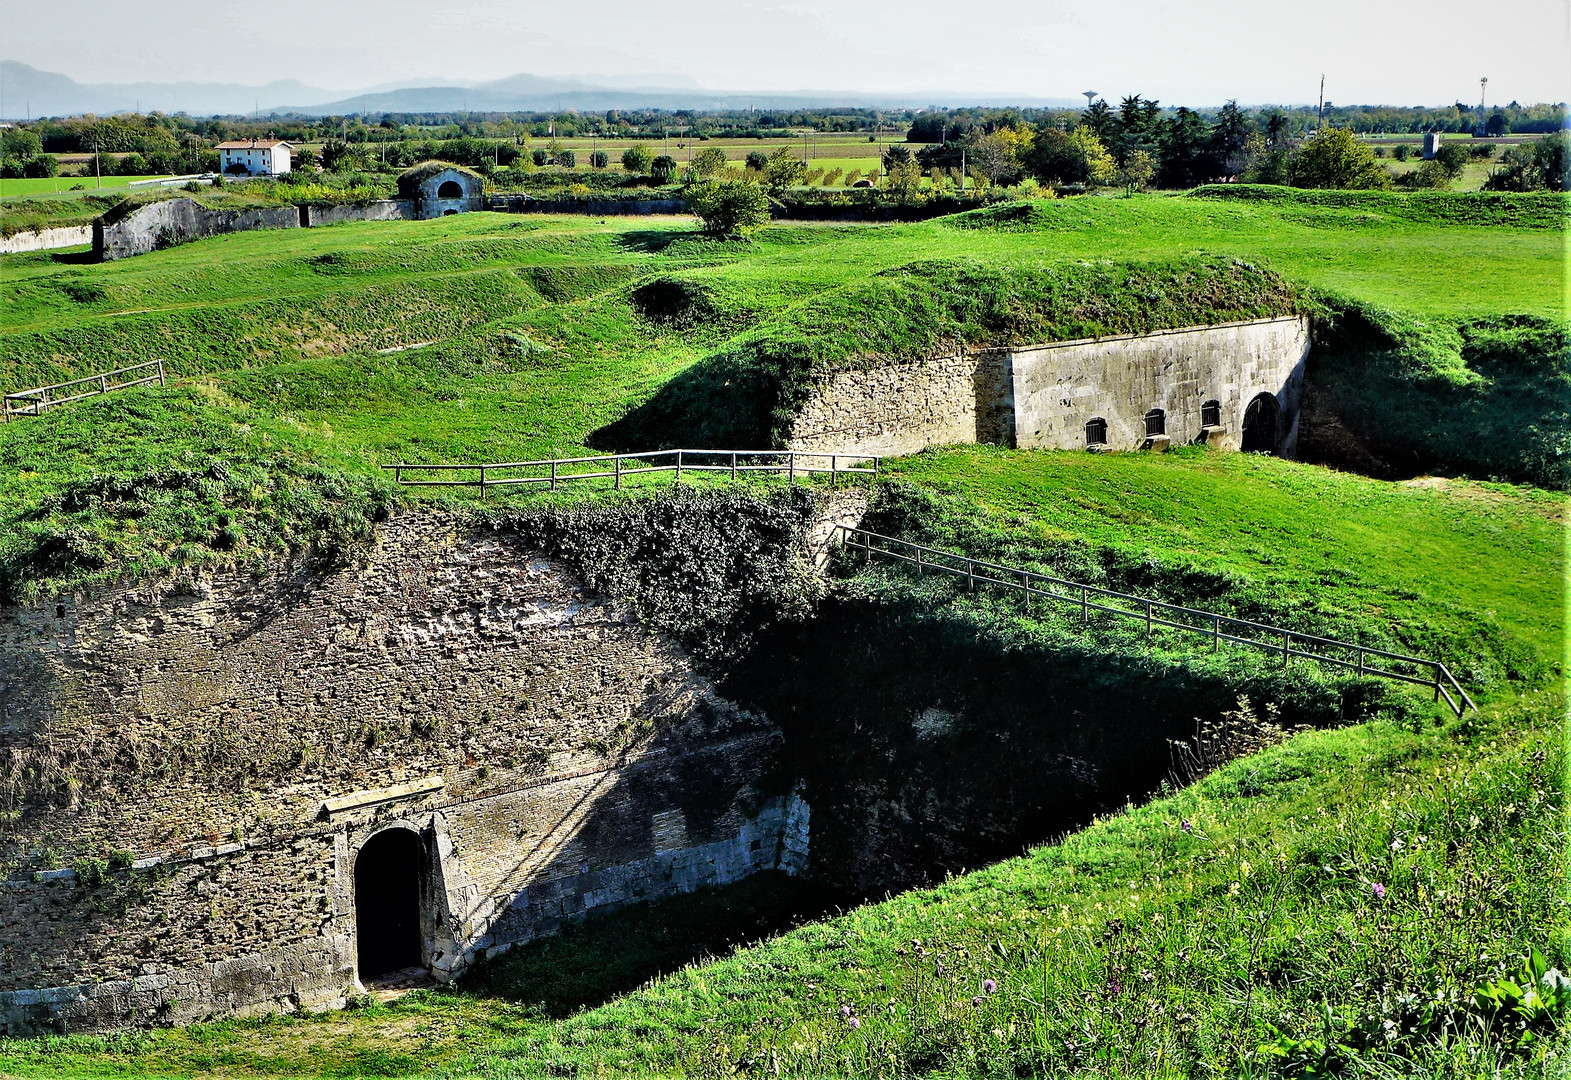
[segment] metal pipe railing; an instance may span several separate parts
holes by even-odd
[[[406,486],[479,487],[483,498],[488,489],[543,484],[554,490],[559,483],[611,478],[615,489],[633,477],[672,472],[679,481],[683,473],[722,472],[734,479],[744,473],[785,473],[793,483],[798,475],[828,474],[834,487],[841,476],[865,476],[876,483],[880,458],[870,455],[788,450],[721,450],[686,448],[633,453],[476,464],[430,464],[400,463],[381,466],[394,474],[395,482]],[[410,479],[404,473],[454,472],[469,475],[459,479]],[[546,471],[546,475],[497,476],[498,472]],[[586,466],[586,470],[562,472],[576,466]],[[866,464],[843,464],[847,460]],[[704,463],[715,458],[719,463]]]
[[[1296,658],[1354,670],[1359,674],[1433,688],[1436,702],[1443,698],[1456,716],[1477,706],[1444,663],[1300,632],[1064,579],[1017,567],[1011,567],[845,525],[839,526],[842,543],[849,549],[860,549],[868,561],[873,555],[916,566],[921,577],[930,570],[965,579],[968,591],[980,583],[1022,593],[1028,607],[1034,597],[1078,608],[1084,626],[1096,611],[1143,623],[1149,636],[1159,627],[1205,636],[1216,650],[1225,642],[1280,655],[1284,664]],[[1371,658],[1406,667],[1406,671],[1370,664]],[[1315,651],[1316,647],[1343,651],[1341,657]]]
[[[47,409],[93,396],[155,383],[161,386],[167,385],[163,359],[154,360],[61,383],[8,393],[0,397],[0,414],[7,423],[14,416],[38,416]],[[110,379],[141,371],[149,371],[153,373],[110,385]],[[51,397],[51,393],[83,386],[92,387],[86,391]]]

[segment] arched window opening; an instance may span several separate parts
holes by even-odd
[[[1201,427],[1217,427],[1221,425],[1221,405],[1219,400],[1212,399],[1203,403],[1201,410]]]
[[[1165,435],[1165,411],[1161,409],[1152,409],[1145,416],[1145,433],[1147,437]]]
[[[1278,438],[1279,406],[1275,396],[1269,393],[1260,393],[1247,406],[1244,416],[1240,449],[1246,452],[1276,454]]]
[[[358,975],[362,980],[421,966],[420,905],[420,874],[425,849],[419,836],[406,828],[391,828],[372,837],[359,851],[354,868]]]
[[[452,216],[457,214],[459,212],[455,209],[449,208],[444,211],[443,216]]]
[[[1086,445],[1091,446],[1104,445],[1107,441],[1107,422],[1104,418],[1096,417],[1088,421],[1085,426],[1086,436]]]
[[[453,180],[449,179],[441,184],[437,191],[437,197],[443,199],[455,199],[463,197],[463,190],[460,184]]]

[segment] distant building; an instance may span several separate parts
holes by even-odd
[[[414,218],[425,219],[482,209],[483,177],[476,172],[450,163],[432,160],[415,165],[398,177],[399,199],[413,202]]]
[[[282,140],[261,140],[254,139],[223,142],[217,148],[220,155],[220,171],[227,175],[272,176],[282,175],[291,171],[291,158],[292,144]]]

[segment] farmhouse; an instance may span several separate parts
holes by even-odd
[[[223,142],[217,148],[220,154],[220,171],[227,175],[272,176],[282,175],[291,171],[291,144],[283,140],[264,140],[252,139]]]

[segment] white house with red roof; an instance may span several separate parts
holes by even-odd
[[[292,144],[283,140],[250,139],[223,142],[217,146],[220,156],[220,171],[227,175],[274,176],[290,173]]]

